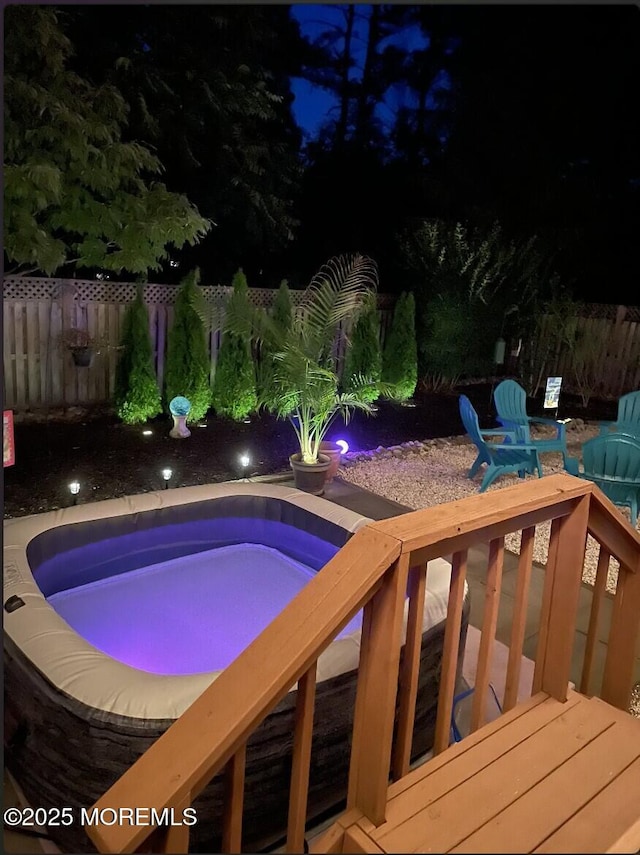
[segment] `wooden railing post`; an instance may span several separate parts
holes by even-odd
[[[599,621],[603,601],[606,591],[608,572],[611,557],[609,552],[600,545],[597,566],[585,650],[579,691],[584,694],[589,694],[589,688],[597,640]]]
[[[317,660],[306,673],[299,679],[297,688],[292,767],[289,805],[288,828],[286,851],[295,853],[303,851],[304,837],[308,795],[316,685]]]
[[[348,808],[358,808],[377,826],[384,821],[388,786],[397,690],[404,606],[409,568],[409,553],[403,553],[394,563],[385,576],[381,587],[365,607],[363,617],[360,659],[355,708],[347,803]]]
[[[534,692],[538,687],[560,701],[566,700],[570,673],[587,534],[590,496],[586,495],[575,501],[575,507],[567,516],[555,519],[552,523],[546,572],[545,589],[541,619],[539,641],[534,679]]]
[[[418,689],[424,608],[426,589],[427,563],[411,567],[409,578],[409,607],[407,621],[407,627],[399,687],[398,724],[396,740],[393,748],[392,773],[394,780],[398,780],[409,771],[415,719],[415,712]]]
[[[517,701],[519,688],[526,623],[528,599],[531,577],[535,535],[535,527],[530,527],[522,530],[519,556],[512,626],[511,630],[505,688],[502,708],[505,713],[514,707]]]
[[[444,641],[443,659],[438,698],[438,702],[433,751],[436,756],[446,749],[450,743],[451,723],[454,696],[456,687],[456,677],[466,580],[468,559],[468,550],[455,551],[453,557]]]
[[[633,673],[640,620],[640,572],[631,572],[625,565],[620,564],[616,594],[614,599],[601,694],[603,700],[623,710],[627,711],[633,680]]]
[[[244,798],[244,790],[246,755],[246,742],[231,758],[225,766],[225,786],[222,843],[222,851],[226,853],[237,853],[241,852],[242,836],[242,825]]]
[[[471,714],[470,732],[474,732],[482,725],[485,712],[486,699],[490,681],[490,674],[491,658],[494,645],[500,599],[504,558],[504,537],[490,540],[483,618]]]

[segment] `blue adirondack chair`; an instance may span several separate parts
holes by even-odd
[[[584,443],[582,449],[583,471],[579,472],[579,460],[570,457],[567,463],[567,471],[574,475],[594,482],[611,501],[618,506],[629,507],[632,526],[636,527],[640,500],[640,438],[635,437],[616,432],[594,438]]]
[[[617,419],[614,421],[604,421],[599,423],[600,427],[600,435],[605,435],[612,431],[634,436],[640,438],[640,390],[638,390],[619,397],[618,406]]]
[[[520,478],[524,478],[526,473],[533,473],[537,470],[538,477],[543,476],[537,449],[533,444],[519,444],[513,441],[516,438],[513,431],[497,429],[480,429],[477,413],[468,397],[462,394],[459,399],[460,414],[465,430],[478,449],[478,456],[469,470],[468,477],[473,479],[484,462],[487,466],[479,492],[483,492],[498,477],[507,473],[518,472]],[[488,441],[484,438],[491,436],[506,436],[510,441],[501,443]]]
[[[514,380],[508,379],[500,382],[494,390],[494,400],[498,420],[505,428],[517,431],[517,442],[524,444],[534,444],[538,452],[558,452],[562,454],[565,467],[568,458],[565,425],[552,418],[528,416],[526,409],[526,390]],[[532,424],[550,425],[556,429],[556,436],[548,439],[532,439],[530,429]]]

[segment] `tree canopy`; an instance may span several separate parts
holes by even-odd
[[[75,65],[83,73],[92,73],[98,82],[109,81],[117,86],[130,106],[129,136],[153,147],[166,168],[169,188],[185,193],[215,225],[205,240],[193,250],[182,254],[182,267],[198,265],[207,280],[228,281],[239,267],[245,267],[255,276],[272,254],[282,251],[293,238],[298,223],[292,208],[300,175],[299,151],[300,133],[293,120],[288,72],[296,66],[297,28],[286,7],[207,4],[191,6],[150,5],[128,7],[115,16],[113,7],[75,7],[67,12],[68,29],[78,47]],[[95,30],[101,33],[96,58]]]
[[[156,178],[162,171],[161,163],[148,147],[134,141],[124,142],[121,134],[127,118],[127,106],[118,90],[110,84],[95,86],[67,68],[72,46],[60,28],[55,10],[49,7],[11,6],[6,8],[5,43],[4,249],[9,263],[20,271],[31,269],[51,274],[68,265],[139,274],[158,269],[170,246],[180,247],[199,241],[211,226],[184,195],[171,192]]]

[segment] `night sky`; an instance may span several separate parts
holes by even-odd
[[[292,89],[295,95],[293,109],[296,120],[303,130],[307,140],[316,136],[322,123],[326,118],[334,115],[338,108],[338,101],[332,94],[317,86],[312,85],[302,78],[292,78]],[[292,4],[292,15],[300,24],[302,34],[312,40],[324,31],[344,26],[344,6],[340,4]],[[361,79],[371,8],[371,4],[358,4],[353,46],[355,65],[350,74],[351,80]],[[382,47],[394,44],[407,50],[428,48],[429,40],[416,25],[404,27],[381,42]],[[399,106],[412,104],[408,90],[395,87],[388,90],[383,101],[376,109],[376,116],[388,126]],[[447,86],[447,74],[443,72],[441,85]],[[336,51],[342,44],[343,40],[337,38]]]

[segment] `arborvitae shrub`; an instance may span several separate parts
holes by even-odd
[[[121,350],[116,368],[115,389],[114,399],[118,417],[127,424],[143,423],[161,412],[161,398],[153,362],[152,342],[150,337],[148,311],[143,299],[142,286],[139,286],[135,300],[126,308],[120,342]]]
[[[176,297],[173,322],[168,335],[165,375],[165,396],[167,408],[171,400],[176,396],[185,396],[191,403],[191,409],[186,421],[194,422],[204,418],[211,404],[211,390],[209,381],[210,361],[204,325],[200,317],[193,307],[198,297],[200,273],[197,267],[184,278]]]
[[[274,351],[273,346],[269,346],[267,342],[262,342],[260,346],[260,356],[257,382],[260,401],[267,409],[274,410],[274,390],[273,385],[274,363],[273,357]],[[270,313],[273,320],[282,331],[281,341],[285,341],[286,333],[291,327],[293,316],[293,306],[287,280],[282,280],[274,300]]]
[[[293,313],[293,305],[287,279],[283,279],[276,294],[272,308],[272,316],[274,320],[283,330],[287,330],[291,328]]]
[[[415,328],[415,302],[413,292],[403,292],[399,297],[395,307],[391,326],[385,342],[382,364],[382,382],[389,385],[392,389],[391,396],[400,401],[405,401],[413,395],[417,384],[417,348]]]
[[[213,386],[212,402],[217,414],[229,417],[237,421],[241,420],[257,409],[256,379],[253,360],[249,341],[224,328],[223,329]],[[238,269],[232,280],[233,293],[232,298],[237,307],[245,303],[248,307],[248,284],[242,269]]]
[[[382,357],[379,334],[379,319],[374,296],[367,303],[355,324],[350,337],[350,343],[346,351],[342,377],[344,391],[350,391],[354,386],[355,379],[358,375],[370,378],[375,385],[381,381],[382,365]],[[379,396],[379,389],[375,386],[369,391],[362,392],[362,396],[370,403],[376,400]]]

